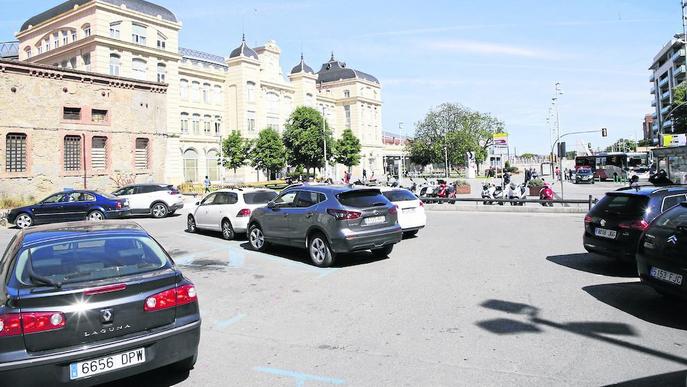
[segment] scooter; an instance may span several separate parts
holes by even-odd
[[[517,185],[512,181],[508,186],[507,196],[509,200],[513,200],[510,205],[524,206],[525,203],[518,200],[525,200],[527,196],[526,189],[524,185]]]
[[[438,193],[437,191],[436,197],[440,198],[444,198],[455,199],[456,197],[456,188],[455,183],[451,184],[447,184],[443,179],[440,183]],[[448,200],[448,204],[455,204],[455,201]]]
[[[497,186],[492,183],[483,183],[482,198],[485,199],[501,199],[505,196],[503,190],[501,186]],[[494,201],[490,200],[484,200],[483,203],[485,205],[490,205],[494,204]],[[503,205],[503,202],[499,202],[499,205]]]
[[[546,182],[544,186],[540,191],[539,194],[540,200],[551,201],[555,200],[554,199],[554,192],[552,188],[550,183]],[[548,203],[544,202],[543,201],[542,206],[546,207],[548,206],[553,207],[553,203],[549,202]]]

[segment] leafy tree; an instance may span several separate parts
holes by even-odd
[[[537,155],[533,153],[524,153],[520,155],[521,158],[528,159],[532,159],[537,157]]]
[[[311,168],[320,168],[324,166],[324,139],[326,136],[327,150],[327,161],[330,163],[335,153],[335,143],[332,136],[330,128],[322,116],[317,110],[310,107],[301,106],[295,109],[292,113],[287,122],[283,134],[283,141],[287,151],[288,162],[294,166],[302,166],[309,170]],[[323,120],[325,128],[323,136]]]
[[[223,167],[233,169],[235,174],[237,169],[245,165],[247,160],[251,145],[250,141],[242,137],[239,131],[234,131],[222,142],[223,158]]]
[[[675,133],[687,133],[687,82],[683,82],[675,87],[673,91],[674,98],[671,107],[672,111],[671,116]]]
[[[614,151],[618,152],[633,151],[635,150],[637,145],[636,141],[629,139],[625,139],[621,138],[611,145],[606,148],[607,153],[608,152]]]
[[[259,132],[257,140],[255,141],[249,154],[249,158],[251,162],[251,166],[258,170],[267,171],[268,178],[271,178],[274,172],[281,170],[285,166],[286,160],[286,150],[279,134],[274,128],[265,128]]]
[[[406,152],[410,155],[409,158],[412,163],[419,165],[423,167],[430,164],[439,157],[436,154],[436,149],[426,139],[420,138],[416,138],[414,139],[409,139],[406,148]]]
[[[346,128],[342,134],[342,137],[336,141],[336,152],[335,161],[340,164],[347,166],[350,173],[352,166],[359,164],[360,160],[361,143],[359,139],[355,136],[350,128]]]

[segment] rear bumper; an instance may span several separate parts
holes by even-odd
[[[664,294],[669,294],[683,299],[687,299],[687,270],[684,268],[674,264],[648,259],[643,254],[637,254],[637,266],[638,272],[641,282]],[[677,285],[656,279],[650,276],[651,267],[656,267],[663,270],[682,275],[683,281],[681,285]]]
[[[341,253],[371,249],[375,249],[398,243],[402,240],[402,229],[398,224],[394,227],[386,228],[382,230],[360,234],[353,234],[345,236],[344,235],[334,238],[330,241],[332,249],[337,253]]]
[[[247,232],[248,222],[249,224],[249,217],[236,217],[232,223],[232,229],[233,227],[235,233],[243,233]]]
[[[593,236],[586,231],[583,236],[583,241],[584,247],[587,251],[615,258],[619,258],[627,260],[633,260],[636,252],[636,248],[638,241],[623,241],[604,239]]]
[[[0,373],[3,385],[32,386],[50,386],[54,385],[87,386],[103,383],[134,375],[165,366],[196,355],[200,336],[201,321],[197,320],[188,324],[157,333],[87,349],[51,355],[41,356],[19,361],[0,363]],[[139,348],[145,348],[146,361],[142,364],[74,381],[70,381],[69,365],[74,362],[93,359]]]
[[[125,218],[131,215],[131,210],[129,209],[125,209],[127,210],[119,210],[107,211],[105,215],[108,219],[120,219]]]

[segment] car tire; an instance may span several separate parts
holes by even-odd
[[[197,232],[197,228],[195,220],[193,216],[189,214],[187,218],[187,227],[186,231],[190,233],[194,233]]]
[[[89,212],[86,219],[90,221],[101,221],[105,219],[104,213],[98,210],[94,210],[90,212]]]
[[[231,240],[235,238],[235,233],[230,221],[226,219],[222,221],[221,225],[222,235],[223,239],[227,240]]]
[[[167,205],[163,203],[157,202],[158,203],[154,203],[151,207],[151,215],[155,218],[163,218],[167,216],[169,212]]]
[[[253,251],[264,252],[268,249],[268,244],[265,240],[264,235],[260,226],[256,224],[254,224],[249,227],[248,236],[249,242]]]
[[[332,265],[336,256],[330,247],[326,237],[321,233],[314,233],[308,240],[308,253],[311,260],[316,267],[328,267]]]
[[[20,229],[24,229],[32,226],[34,222],[32,216],[27,213],[21,213],[16,216],[14,224]]]
[[[393,250],[393,245],[389,245],[378,249],[372,249],[371,251],[373,256],[378,259],[385,258],[389,256]]]
[[[416,236],[418,234],[419,230],[414,230],[410,231],[407,231],[403,233],[403,237],[407,238]]]
[[[172,364],[172,368],[177,371],[182,372],[187,372],[193,369],[196,363],[197,359],[197,353],[192,356],[188,358],[182,360],[178,362]]]
[[[176,210],[171,210],[170,212],[169,210],[168,216],[171,216],[175,214],[176,212]]]

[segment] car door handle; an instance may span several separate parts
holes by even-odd
[[[311,218],[314,214],[311,212],[308,213],[304,216],[307,218]]]

